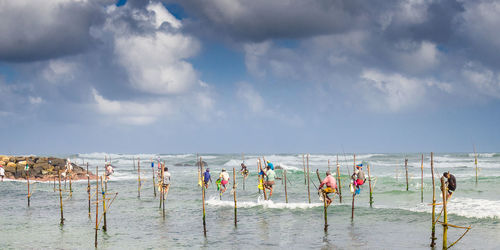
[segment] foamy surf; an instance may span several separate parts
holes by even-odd
[[[485,218],[500,219],[500,210],[497,209],[500,207],[500,201],[496,200],[475,199],[471,198],[465,198],[453,197],[447,204],[447,208],[448,214],[452,214],[469,218]],[[401,207],[401,209],[408,210],[415,212],[424,212],[431,213],[431,206],[427,204],[420,204],[415,207],[409,208]],[[443,206],[436,206],[436,210],[439,212]],[[441,201],[437,201],[438,203]]]
[[[238,201],[238,208],[244,208],[261,207],[271,209],[307,209],[317,207],[322,207],[324,203],[286,203],[278,202],[276,203],[271,200],[264,200],[259,197],[258,202],[250,201]],[[210,197],[205,203],[210,206],[221,207],[234,207],[234,201],[219,200],[218,197]]]

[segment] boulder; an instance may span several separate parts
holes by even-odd
[[[33,166],[33,172],[36,174],[42,174],[42,171],[46,171],[52,166],[47,163],[38,163]]]
[[[66,165],[66,160],[64,159],[57,158],[53,157],[49,157],[48,159],[49,163],[50,164],[54,166],[63,167]]]
[[[10,161],[7,165],[7,166],[4,167],[5,171],[6,172],[15,173],[16,171],[16,164],[11,162]]]
[[[36,159],[35,158],[35,163],[48,163],[48,158],[46,157],[40,157]]]
[[[1,166],[5,166],[6,164],[6,162],[0,160],[0,164]]]
[[[26,159],[26,157],[22,156],[16,156],[18,157],[14,157],[16,163],[21,161],[25,161]]]
[[[0,156],[0,160],[6,163],[9,162],[10,162],[10,157],[6,156]]]
[[[11,167],[15,168],[16,167],[16,163],[12,162],[8,162],[6,166],[7,168]]]

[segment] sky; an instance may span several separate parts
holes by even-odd
[[[470,1],[448,0],[375,0],[369,1],[347,0],[215,0],[209,1],[187,0],[50,0],[0,0],[0,134],[3,154],[63,154],[99,152],[126,153],[289,153],[393,152],[398,153],[423,152],[471,152],[474,144],[480,152],[499,152],[500,138],[500,2],[487,0]]]

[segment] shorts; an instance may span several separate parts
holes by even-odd
[[[323,189],[323,192],[328,193],[335,193],[336,191],[336,189],[329,187],[327,187]]]
[[[276,181],[267,181],[266,180],[265,185],[268,186],[272,187],[273,184],[274,186],[275,182]]]
[[[229,181],[227,180],[221,180],[221,184],[225,186],[226,185],[227,185]]]
[[[451,195],[455,190],[452,190],[448,189],[448,193]]]
[[[364,184],[364,181],[360,179],[357,179],[356,181],[356,185],[359,186]]]

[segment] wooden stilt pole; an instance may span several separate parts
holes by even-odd
[[[202,201],[203,217],[203,221],[204,235],[206,238],[206,222],[205,217],[206,219],[205,206],[205,185],[202,185]],[[200,173],[202,176],[203,170],[203,162],[201,157],[199,158],[200,162]],[[202,178],[201,176],[200,178]]]
[[[310,178],[309,161],[309,154],[307,154],[307,181],[308,197],[308,202],[311,203],[310,192]]]
[[[287,177],[286,175],[287,171],[285,168],[284,172],[284,176],[285,190],[285,197],[286,203],[288,203],[287,190]]]
[[[264,195],[264,199],[267,200],[267,195],[265,185],[265,180],[264,175],[261,176],[262,180],[262,185],[263,189],[262,190]],[[260,171],[258,172],[263,171],[262,168],[262,163],[259,158],[259,165]]]
[[[305,157],[303,153],[302,157],[303,155],[303,168],[304,178],[304,182],[305,186],[307,184],[306,171]]]
[[[421,158],[421,201],[423,204],[423,192],[424,194],[423,188],[424,184],[423,175],[423,164],[424,156],[422,153]]]
[[[102,176],[100,177],[101,185],[102,199],[103,213],[103,217],[104,223],[102,228],[105,233],[107,230],[106,210],[106,199],[107,185],[107,181],[103,186],[103,178]]]
[[[431,152],[431,165],[432,183],[432,190],[433,194],[432,205],[432,217],[431,236],[431,242],[430,247],[434,247],[435,245],[435,240],[437,239],[435,236],[435,223],[436,225],[435,218],[435,208],[436,204],[435,191],[434,169],[433,158],[433,152]]]
[[[337,175],[338,189],[339,198],[339,202],[342,203],[342,190],[341,185],[340,170],[340,166],[338,160],[338,154],[336,160],[337,171]]]
[[[156,197],[156,188],[155,173],[154,164],[152,160],[151,159],[152,163],[152,177],[153,183],[154,197]],[[157,163],[160,165],[160,162]]]
[[[369,185],[370,200],[369,203],[371,208],[373,204],[373,196],[372,191],[373,193],[371,182],[370,167],[369,163],[367,166]]]
[[[164,187],[163,189],[164,181],[164,166],[160,165],[161,169],[160,170],[160,176],[159,185],[160,199],[159,208],[162,208],[163,201],[164,195]]]
[[[27,184],[28,191],[27,193],[27,197],[28,207],[30,207],[30,196],[31,198],[30,188],[29,171],[28,158],[26,158],[26,164],[27,168],[26,172]]]
[[[140,160],[141,159],[137,158],[137,162],[138,178],[138,198],[140,198],[141,183],[141,179],[140,164]]]
[[[95,212],[96,210],[95,219],[95,247],[96,249],[98,244],[97,239],[98,228],[99,218],[99,212],[98,214],[99,206],[99,182],[98,165],[96,168],[96,207]]]
[[[408,178],[408,168],[407,163],[408,165],[408,159],[405,159],[405,163],[406,179],[406,191],[410,190],[409,189]]]
[[[53,189],[55,193],[56,190],[56,178],[54,175],[53,184]]]
[[[445,182],[444,177],[441,177],[441,186],[443,199],[443,224],[442,222],[443,230],[443,250],[444,250],[448,249],[447,238],[448,225],[447,214],[447,187],[445,184]]]
[[[63,207],[62,195],[61,182],[61,174],[59,169],[58,173],[59,179],[59,190],[60,206],[60,210],[61,216],[60,221],[60,225],[63,225],[64,224]]]
[[[478,183],[478,162],[476,150],[475,145],[473,145],[474,149],[475,166],[475,170],[476,184]]]
[[[73,170],[69,171],[69,186],[70,192],[69,196],[72,197],[73,190],[72,189],[72,171]]]
[[[356,168],[356,156],[354,153],[353,158],[353,165],[354,163],[353,168],[353,174],[355,172]]]
[[[87,187],[88,199],[88,215],[90,219],[91,217],[91,194],[90,177],[88,167],[88,163],[87,161],[86,167],[88,183]]]
[[[326,193],[318,190],[321,194],[323,199],[324,205],[324,231],[326,232],[328,228],[327,217],[327,209],[328,205],[327,202]],[[321,179],[320,176],[319,171],[317,168],[316,172],[319,183],[321,183]]]
[[[355,193],[353,193],[352,198],[352,205],[351,218],[352,222],[354,219],[354,211],[355,197]]]
[[[162,211],[163,219],[165,219],[165,202],[167,193],[166,192],[164,185],[164,170],[166,165],[165,160],[162,167],[162,181],[162,185],[161,189],[163,194],[162,195]],[[203,182],[202,184],[204,184]]]
[[[237,225],[237,206],[236,189],[236,179],[235,168],[233,168],[233,187],[234,203],[234,220],[235,228]]]

